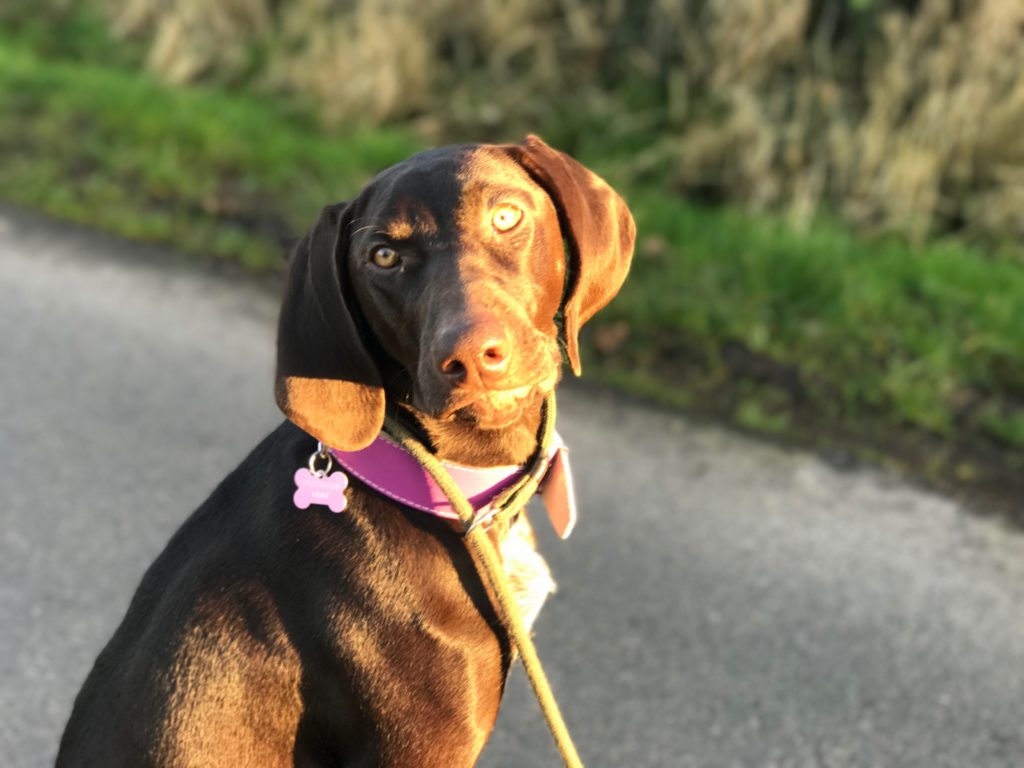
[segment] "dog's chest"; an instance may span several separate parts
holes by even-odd
[[[556,591],[556,586],[547,563],[537,550],[535,537],[529,521],[525,514],[521,514],[500,543],[500,550],[503,562],[515,599],[527,629],[532,627],[547,597]]]

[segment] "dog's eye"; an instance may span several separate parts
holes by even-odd
[[[397,251],[387,246],[376,246],[371,253],[371,258],[374,264],[379,267],[385,269],[390,269],[397,265],[399,261],[399,257]]]
[[[522,210],[511,204],[502,204],[497,206],[492,210],[491,217],[491,223],[495,230],[499,232],[506,232],[512,229],[518,224],[521,219],[523,214]]]

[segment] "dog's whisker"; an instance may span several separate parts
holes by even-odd
[[[368,230],[373,229],[378,225],[374,224],[368,224],[352,231],[350,235],[355,235]]]

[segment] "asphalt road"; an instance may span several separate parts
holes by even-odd
[[[568,543],[545,534],[541,543],[561,587],[537,626],[538,647],[588,766],[1024,766],[1024,537],[874,470],[836,471],[809,454],[790,452],[589,390],[566,387],[560,400],[560,429],[572,447],[582,521]],[[0,208],[0,686],[0,765],[50,765],[73,695],[123,613],[142,572],[181,521],[279,418],[270,396],[276,299],[266,287],[118,241]],[[557,764],[540,715],[517,671],[482,765],[539,766]]]

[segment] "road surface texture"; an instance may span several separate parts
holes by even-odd
[[[874,470],[836,471],[809,454],[783,450],[607,394],[569,386],[562,390],[560,429],[572,447],[582,520],[569,542],[554,541],[541,515],[534,515],[560,589],[536,627],[539,650],[586,762],[591,766],[903,766],[977,768],[1024,765],[1024,536]],[[0,207],[0,756],[3,767],[50,765],[73,698],[99,650],[114,630],[143,571],[187,514],[280,418],[270,395],[277,296],[264,284]],[[549,766],[558,762],[521,672],[516,671],[482,766]]]

